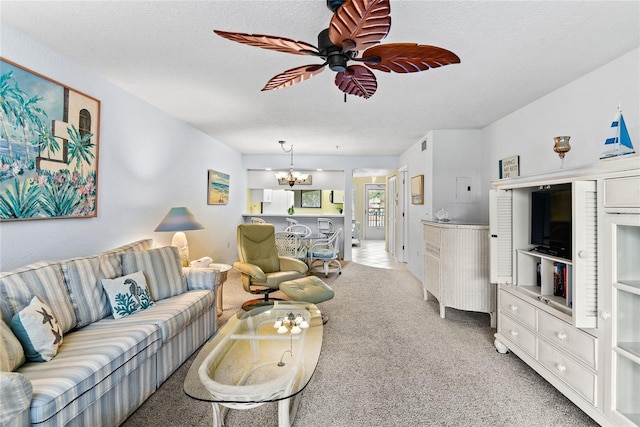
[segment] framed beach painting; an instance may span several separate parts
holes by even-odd
[[[98,156],[100,121],[100,101],[0,57],[0,221],[63,218],[88,218],[97,216]]]
[[[229,200],[229,185],[230,175],[213,170],[208,170],[208,184],[207,203],[210,205],[214,205],[227,204]]]
[[[417,175],[411,178],[411,204],[424,204],[424,175]]]

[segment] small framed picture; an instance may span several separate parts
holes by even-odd
[[[229,185],[230,175],[213,170],[208,170],[208,182],[207,203],[210,205],[223,205],[228,203],[229,199]]]
[[[499,160],[499,179],[515,177],[519,176],[519,156],[514,156]]]
[[[418,175],[411,178],[411,204],[424,204],[424,175]]]

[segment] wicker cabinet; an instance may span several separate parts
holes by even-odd
[[[440,307],[440,317],[445,318],[445,307],[449,307],[462,310],[490,313],[491,327],[495,326],[496,297],[496,287],[489,282],[489,245],[488,226],[423,221],[425,249],[424,299],[428,300],[431,296],[438,300]]]

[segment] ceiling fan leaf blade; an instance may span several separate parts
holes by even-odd
[[[361,65],[354,65],[349,67],[343,72],[336,73],[335,83],[338,88],[345,93],[352,95],[359,96],[367,99],[374,95],[377,89],[377,81],[372,71]]]
[[[322,65],[312,64],[314,65],[306,65],[290,69],[271,78],[261,90],[264,91],[279,89],[288,87],[308,79],[318,74],[324,70],[324,64]]]
[[[226,39],[240,43],[249,45],[265,49],[294,54],[303,55],[314,55],[318,54],[318,49],[311,44],[282,37],[257,34],[252,34],[229,32],[218,30],[213,30],[215,34]]]
[[[361,55],[364,57],[378,57],[381,59],[379,63],[366,63],[371,68],[386,72],[406,73],[417,72],[452,64],[460,63],[460,58],[454,53],[450,51],[439,47],[427,45],[421,45],[413,43],[393,43],[375,46],[368,49]]]
[[[347,0],[336,12],[331,19],[329,29],[329,37],[333,44],[351,50],[358,51],[363,50],[378,43],[386,37],[390,29],[391,23],[389,0]]]

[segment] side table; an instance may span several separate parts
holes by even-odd
[[[218,271],[215,285],[216,287],[216,296],[217,312],[217,316],[221,316],[223,312],[223,286],[227,278],[227,272],[232,269],[231,265],[219,263],[212,263],[207,267]]]

